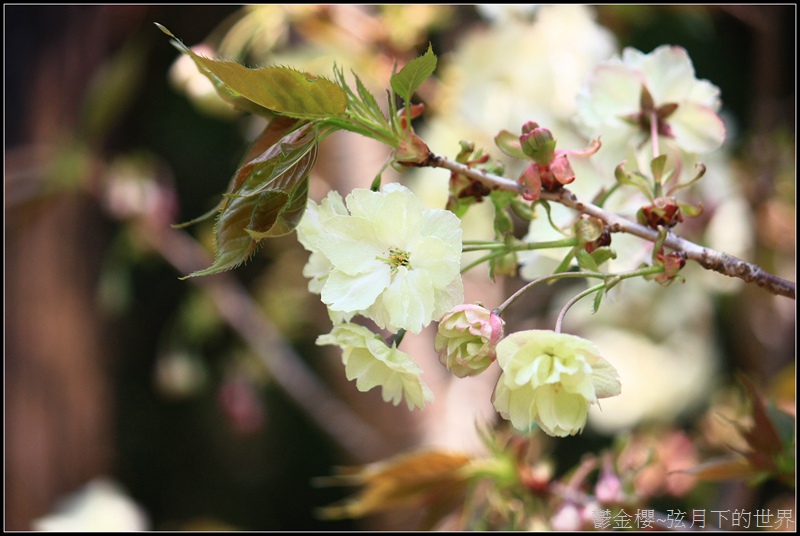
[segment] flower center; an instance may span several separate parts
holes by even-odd
[[[391,276],[395,274],[400,266],[411,268],[410,261],[410,253],[398,248],[390,247],[388,251],[388,258],[377,257],[375,258],[389,264],[391,272]]]

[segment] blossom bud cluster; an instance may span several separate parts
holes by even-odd
[[[435,345],[441,363],[457,377],[478,375],[497,361],[502,371],[492,400],[498,412],[520,430],[530,430],[535,424],[550,435],[563,436],[580,432],[585,424],[589,406],[600,398],[619,394],[619,383],[615,371],[590,342],[570,335],[537,330],[518,332],[503,338],[504,322],[497,313],[477,304],[463,304],[463,288],[460,273],[461,234],[460,220],[448,210],[426,210],[409,189],[397,184],[388,184],[381,191],[355,190],[344,200],[333,191],[319,205],[309,200],[306,213],[298,228],[299,241],[312,253],[303,273],[310,278],[309,290],[320,294],[334,324],[333,331],[318,338],[316,344],[340,346],[347,379],[353,380],[362,392],[381,386],[384,400],[397,404],[404,399],[410,409],[421,408],[434,397],[421,378],[422,371],[412,358],[368,329],[351,321],[356,314],[371,320],[380,327],[394,333],[406,330],[417,333],[434,319],[439,319]]]
[[[619,395],[620,383],[615,369],[603,358],[592,343],[576,336],[542,330],[521,331],[503,338],[504,323],[497,314],[478,305],[460,305],[444,315],[440,321],[435,343],[441,362],[458,377],[472,376],[482,372],[497,360],[502,371],[494,392],[493,403],[496,410],[519,430],[530,431],[535,424],[549,435],[561,437],[578,433],[585,427],[589,406],[602,398]]]

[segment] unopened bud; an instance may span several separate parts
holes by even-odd
[[[496,359],[496,346],[502,337],[505,322],[495,313],[477,304],[462,304],[452,309],[440,319],[434,345],[441,363],[458,377],[474,376],[482,372]]]
[[[550,165],[554,157],[555,153],[556,142],[550,130],[543,128],[533,128],[535,129],[523,133],[520,137],[520,142],[522,150],[525,154],[536,162],[542,165]]]

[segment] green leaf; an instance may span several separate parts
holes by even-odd
[[[315,125],[311,123],[304,123],[298,127],[295,121],[279,117],[270,124],[254,144],[232,181],[221,207],[215,228],[216,242],[216,259],[210,268],[192,273],[188,277],[214,274],[234,268],[251,258],[263,238],[282,236],[294,230],[304,212],[308,194],[308,177],[317,157],[318,146]]]
[[[282,66],[274,66],[257,69],[250,69],[235,62],[210,59],[196,54],[182,43],[168,30],[159,24],[161,30],[173,38],[173,43],[178,49],[192,57],[199,69],[213,82],[218,93],[227,101],[241,107],[248,102],[267,110],[292,117],[307,119],[319,119],[343,114],[347,104],[346,94],[337,84],[327,79]],[[245,106],[250,112],[259,113],[258,108]],[[258,115],[264,115],[263,111]]]
[[[397,73],[391,77],[390,82],[392,89],[408,104],[413,94],[422,84],[435,71],[437,64],[437,58],[433,52],[432,45],[429,44],[428,50],[421,56],[409,62]]]
[[[602,290],[597,291],[593,302],[593,311],[592,309],[593,314],[597,312],[598,311],[605,293],[604,289],[600,289]]]
[[[372,94],[363,84],[360,78],[354,73],[358,95],[363,105],[364,111],[368,113],[376,122],[383,126],[388,130],[390,128],[389,124],[375,98]]]

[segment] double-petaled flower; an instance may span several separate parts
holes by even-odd
[[[403,329],[416,333],[455,305],[463,302],[463,287],[460,273],[461,241],[460,220],[451,212],[439,209],[426,209],[415,195],[404,186],[395,183],[385,185],[380,193],[365,189],[352,190],[343,204],[334,195],[316,209],[310,201],[307,214],[300,225],[299,232],[304,246],[313,253],[303,272],[312,278],[332,316],[341,315],[348,319],[357,313],[370,318],[380,327],[395,332]]]
[[[350,323],[343,323],[334,327],[330,334],[318,336],[316,343],[320,345],[336,345],[342,349],[342,359],[348,380],[356,380],[356,385],[359,391],[365,392],[377,386],[381,386],[383,400],[397,405],[404,397],[410,411],[414,408],[422,408],[425,402],[430,402],[434,399],[431,392],[421,379],[421,369],[407,354],[397,349],[394,344],[391,348],[378,336],[365,327]]]
[[[600,155],[613,159],[612,166],[627,158],[655,136],[662,145],[661,152],[667,153],[674,149],[693,154],[707,153],[718,149],[725,139],[726,129],[717,112],[720,108],[719,89],[708,81],[696,79],[693,65],[685,49],[675,46],[664,45],[647,54],[627,47],[620,58],[614,58],[598,65],[593,71],[578,96],[578,111],[576,122],[585,135],[594,137],[602,135],[604,149]],[[650,151],[649,158],[654,156]]]
[[[517,429],[523,431],[531,430],[535,422],[548,435],[562,437],[579,433],[585,426],[589,406],[602,398],[619,395],[620,385],[617,372],[599,353],[598,349],[589,341],[575,336],[543,330],[528,330],[509,335],[497,344],[497,360],[503,372],[496,386],[493,398],[494,408]]]

